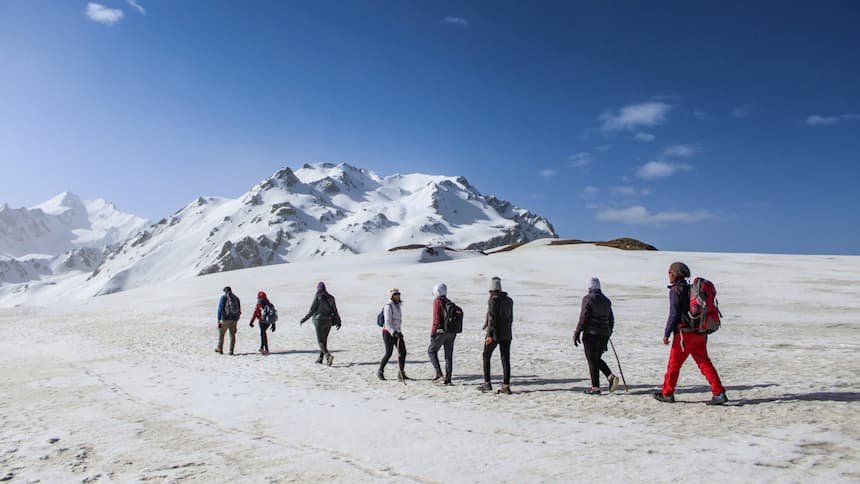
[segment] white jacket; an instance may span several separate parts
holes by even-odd
[[[383,329],[388,331],[391,335],[397,332],[401,332],[402,322],[401,308],[400,305],[390,302],[385,305],[383,313],[384,315],[384,322]]]

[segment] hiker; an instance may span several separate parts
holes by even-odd
[[[502,292],[501,279],[497,277],[492,277],[490,285],[488,307],[484,327],[486,335],[483,353],[483,362],[484,382],[478,389],[484,392],[491,391],[492,387],[490,379],[490,360],[496,347],[500,347],[501,360],[503,369],[503,383],[499,393],[511,394],[510,385],[510,349],[512,337],[513,307],[513,302],[506,292]]]
[[[592,277],[588,284],[588,293],[582,300],[579,321],[574,333],[574,345],[578,347],[582,343],[589,367],[591,382],[591,387],[585,391],[586,394],[597,395],[601,394],[599,378],[600,372],[607,376],[610,392],[614,392],[617,388],[619,381],[602,358],[603,353],[607,352],[607,346],[614,327],[614,317],[611,307],[611,301],[602,293],[600,281],[597,277]]]
[[[670,310],[664,333],[663,344],[669,345],[669,335],[673,336],[664,382],[661,391],[653,394],[654,398],[662,402],[675,403],[674,393],[681,368],[688,356],[692,356],[699,368],[710,384],[713,397],[707,404],[712,405],[722,405],[728,401],[725,391],[717,372],[710,359],[707,352],[707,335],[694,332],[689,325],[690,289],[687,280],[691,273],[687,265],[680,262],[675,262],[670,265],[668,273]]]
[[[333,325],[338,331],[341,327],[341,319],[336,306],[335,297],[328,293],[324,282],[319,282],[314,299],[309,311],[300,321],[300,325],[304,323],[309,318],[313,317],[313,321],[316,331],[316,335],[320,350],[319,356],[315,363],[322,364],[325,357],[326,366],[331,366],[333,361],[333,355],[329,352],[327,344],[328,338]]]
[[[276,330],[277,313],[273,305],[268,299],[265,291],[259,291],[257,295],[257,303],[249,325],[253,329],[255,321],[259,320],[260,335],[261,341],[259,352],[264,355],[269,355],[268,341],[266,331],[270,327],[273,334]]]
[[[432,292],[435,298],[433,302],[433,316],[428,354],[436,373],[432,383],[452,385],[451,380],[453,365],[453,356],[454,344],[457,334],[456,329],[450,328],[446,331],[445,324],[448,320],[447,311],[450,302],[447,298],[447,287],[443,282],[434,286]],[[439,349],[444,347],[445,360],[445,372],[443,376],[438,356]]]
[[[383,320],[382,335],[385,348],[385,353],[382,359],[376,376],[381,380],[386,380],[384,373],[385,367],[392,355],[395,346],[398,352],[398,362],[399,370],[397,379],[400,381],[410,380],[405,373],[405,366],[407,353],[404,338],[402,332],[401,294],[399,290],[395,288],[389,291],[390,298],[383,308]]]
[[[219,336],[218,345],[215,350],[216,353],[223,354],[223,348],[225,333],[229,331],[230,335],[230,346],[229,355],[234,354],[238,321],[241,315],[241,307],[239,298],[233,293],[231,287],[228,286],[223,289],[223,294],[219,301],[217,313]]]

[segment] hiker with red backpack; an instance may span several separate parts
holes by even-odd
[[[662,402],[675,403],[674,393],[681,368],[688,356],[692,356],[702,373],[709,382],[713,396],[707,405],[721,405],[727,402],[726,392],[720,380],[719,376],[708,355],[707,348],[708,333],[715,331],[719,324],[718,311],[715,300],[715,290],[710,282],[706,281],[710,287],[711,294],[703,296],[699,290],[701,286],[699,277],[694,281],[697,285],[697,291],[693,296],[696,300],[695,305],[701,308],[706,300],[710,302],[711,317],[707,318],[705,313],[691,314],[691,291],[687,279],[691,274],[687,265],[680,262],[673,262],[668,270],[670,310],[664,333],[663,344],[668,346],[670,334],[673,337],[662,390],[653,394],[654,398]],[[712,322],[716,316],[716,323]]]
[[[462,331],[463,314],[462,309],[447,298],[447,287],[443,282],[434,286],[432,292],[435,298],[433,302],[433,320],[428,355],[436,373],[432,383],[447,385],[452,385],[451,381],[453,365],[453,358],[454,344],[457,334]],[[444,348],[445,361],[446,365],[444,377],[439,362],[438,353],[441,348]]]
[[[259,291],[257,295],[257,303],[249,325],[253,329],[255,321],[259,321],[261,344],[259,352],[264,355],[269,355],[268,341],[266,331],[271,327],[272,334],[276,331],[277,311],[272,303],[268,299],[265,291]]]
[[[329,352],[327,342],[332,326],[339,330],[342,324],[334,296],[328,293],[326,286],[324,282],[319,282],[316,291],[313,302],[308,313],[301,319],[299,324],[302,325],[308,319],[313,318],[313,322],[315,327],[317,340],[320,350],[318,359],[315,362],[322,365],[324,357],[327,366],[332,366],[333,360],[333,355]]]
[[[223,354],[223,347],[225,335],[229,330],[230,338],[230,347],[229,354],[233,356],[236,342],[237,324],[241,314],[241,306],[239,298],[233,294],[231,287],[228,286],[223,289],[223,294],[219,300],[217,315],[218,322],[217,327],[219,331],[219,338],[218,345],[215,350],[216,353]]]
[[[596,395],[601,395],[599,376],[601,372],[608,378],[610,393],[615,391],[620,380],[612,372],[608,365],[603,361],[602,356],[608,349],[608,343],[614,329],[614,317],[611,307],[611,301],[602,293],[600,281],[597,277],[591,277],[588,286],[588,294],[582,298],[580,318],[574,333],[574,345],[578,347],[582,343],[589,368],[591,381],[591,387],[585,390],[585,394]]]

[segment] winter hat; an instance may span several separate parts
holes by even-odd
[[[257,298],[260,299],[267,299],[267,296],[265,292],[263,291],[259,291],[257,295]]]
[[[232,290],[230,286],[225,286],[223,290],[224,293],[232,293]]]
[[[691,274],[690,270],[687,265],[681,262],[674,262],[669,266],[669,271],[677,277],[689,278]]]
[[[501,283],[501,279],[498,277],[494,277],[491,279],[490,286],[490,291],[501,291],[502,289]]]
[[[437,297],[446,296],[447,294],[447,288],[446,284],[442,283],[439,283],[434,286],[432,291],[434,296]]]
[[[599,290],[601,289],[601,285],[600,280],[596,277],[592,277],[589,282],[588,285],[588,289],[589,291],[594,290]]]
[[[319,282],[317,285],[317,292],[323,292],[327,290],[324,282]]]

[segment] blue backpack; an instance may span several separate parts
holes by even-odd
[[[384,315],[385,306],[384,305],[382,309],[377,316],[377,324],[379,327],[383,327],[384,325],[385,320]]]

